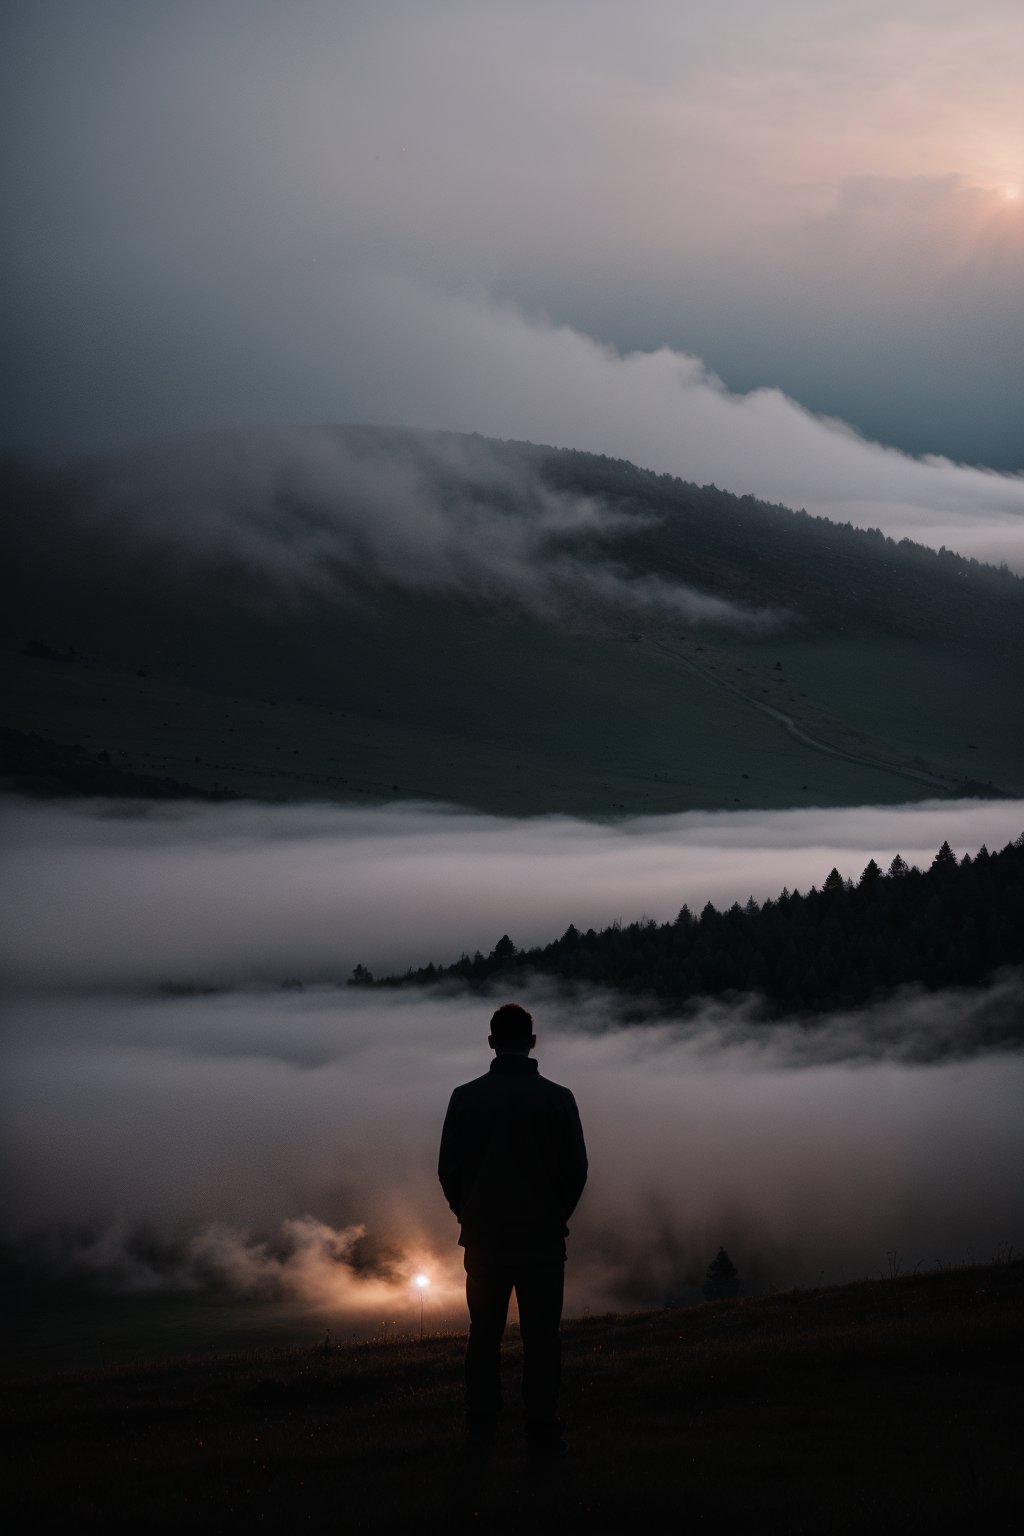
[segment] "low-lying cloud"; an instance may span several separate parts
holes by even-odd
[[[316,1309],[334,1327],[416,1326],[415,1274],[427,1273],[426,1320],[462,1323],[461,1252],[435,1176],[438,1133],[451,1087],[486,1069],[486,1021],[496,1000],[412,989],[252,986],[288,977],[341,979],[356,960],[389,967],[490,944],[505,929],[523,943],[578,925],[772,893],[895,854],[925,864],[945,837],[960,851],[1017,834],[1021,803],[942,802],[888,809],[695,814],[598,826],[558,816],[516,823],[434,807],[44,805],[6,801],[3,960],[10,990],[0,1053],[5,1180],[0,1241],[27,1263],[125,1295],[235,1296]],[[987,1257],[1020,1239],[1024,1205],[1023,1057],[1008,1047],[1024,1004],[1020,973],[1005,971],[978,988],[928,995],[909,989],[877,1005],[806,1021],[758,1023],[755,1002],[708,1002],[684,1019],[624,1028],[609,995],[585,990],[568,999],[538,983],[519,991],[537,1020],[541,1069],[577,1093],[591,1149],[592,1179],[572,1228],[568,1309],[644,1306],[696,1297],[707,1261],[724,1242],[750,1289],[878,1273],[894,1249],[903,1268]],[[215,994],[159,995],[165,981],[235,985]]]
[[[674,579],[625,571],[614,559],[615,537],[643,527],[643,515],[625,513],[592,496],[553,490],[525,459],[505,457],[480,438],[281,428],[171,440],[103,461],[69,464],[51,480],[43,470],[14,495],[20,518],[13,534],[27,569],[78,582],[84,565],[101,586],[114,583],[114,602],[128,602],[141,586],[155,593],[176,582],[178,603],[225,609],[235,604],[300,606],[315,598],[368,605],[380,588],[465,598],[563,623],[658,613],[695,626],[710,624],[752,634],[778,629],[793,615],[730,601]]]
[[[461,1318],[460,1250],[434,1171],[441,1120],[452,1086],[486,1069],[487,1001],[419,992],[372,994],[322,988],[302,993],[237,993],[214,998],[25,1000],[11,1010],[4,1046],[5,1162],[9,1181],[0,1234],[21,1255],[104,1287],[137,1294],[214,1292],[301,1302],[348,1323],[386,1316],[412,1322],[415,1273],[429,1276],[428,1318]],[[990,1258],[1001,1245],[1021,1242],[1024,1213],[1024,1058],[1003,1052],[923,1066],[904,1062],[883,1043],[925,1035],[929,1020],[965,1021],[1021,982],[1008,977],[984,994],[896,1000],[879,1009],[819,1021],[812,1029],[750,1027],[739,1011],[722,1008],[688,1024],[620,1029],[599,992],[566,1003],[543,991],[523,994],[537,1021],[541,1070],[572,1087],[579,1103],[591,1155],[591,1177],[570,1238],[569,1310],[652,1305],[696,1296],[707,1262],[723,1242],[752,1290],[879,1273],[894,1250],[902,1267]]]
[[[545,442],[630,459],[640,466],[774,501],[864,528],[869,527],[1024,571],[1024,476],[962,466],[935,455],[918,458],[867,440],[842,421],[813,414],[778,389],[761,388],[742,395],[729,391],[698,357],[665,346],[621,354],[578,331],[497,303],[483,295],[452,297],[386,276],[367,278],[347,319],[360,350],[369,358],[365,379],[368,400],[388,398],[391,420]],[[376,354],[370,346],[371,333],[384,330],[393,342]]]
[[[646,916],[673,919],[685,901],[697,911],[710,899],[718,908],[821,884],[833,866],[855,879],[871,857],[885,869],[896,853],[925,868],[944,839],[959,853],[1003,846],[1024,829],[1024,801],[932,801],[896,807],[692,813],[597,824],[559,815],[512,821],[441,806],[402,804],[368,809],[330,805],[40,803],[10,798],[0,803],[6,857],[0,870],[0,893],[8,917],[0,937],[0,968],[12,990],[145,989],[164,983],[206,985],[342,980],[358,962],[381,974],[490,949],[504,932],[520,946],[550,941],[573,922],[583,930]]]

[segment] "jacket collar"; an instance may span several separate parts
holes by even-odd
[[[535,1073],[539,1070],[537,1061],[531,1057],[514,1054],[498,1054],[490,1064],[489,1072],[506,1073]]]

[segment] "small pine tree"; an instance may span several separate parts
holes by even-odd
[[[860,877],[859,883],[860,887],[871,886],[881,877],[881,871],[876,861],[872,858],[865,867]]]
[[[957,859],[950,847],[948,841],[944,841],[934,858],[931,866],[933,870],[944,870],[957,867]]]
[[[724,1247],[720,1247],[717,1254],[708,1267],[702,1293],[707,1301],[733,1298],[739,1290],[739,1279],[737,1270]]]

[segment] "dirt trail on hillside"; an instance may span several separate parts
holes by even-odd
[[[856,764],[893,773],[942,793],[955,793],[962,787],[960,778],[931,764],[914,761],[882,739],[866,736],[845,720],[796,690],[781,673],[760,668],[709,641],[648,627],[643,634],[632,632],[623,637],[664,659],[671,660],[710,683],[740,697],[809,748]]]

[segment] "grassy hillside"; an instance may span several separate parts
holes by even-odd
[[[684,667],[627,642],[559,634],[545,626],[395,600],[373,621],[340,612],[321,625],[318,642],[301,655],[302,636],[255,630],[237,659],[223,647],[216,672],[151,662],[142,678],[135,666],[51,661],[7,651],[4,688],[8,723],[18,731],[82,747],[89,760],[107,752],[112,767],[265,799],[326,798],[360,802],[407,798],[447,800],[510,815],[559,810],[594,816],[700,808],[897,802],[921,796],[920,781],[890,768],[851,762],[811,749],[739,697]]]
[[[846,720],[855,721],[867,735],[885,741],[903,760],[939,763],[950,773],[965,779],[988,777],[1014,794],[1024,793],[1024,711],[1019,706],[1023,662],[1016,650],[994,651],[982,667],[971,649],[914,638],[818,635],[814,637],[779,636],[771,647],[791,685],[825,701]],[[765,648],[741,643],[731,647],[737,656],[757,663]]]
[[[565,1410],[571,1451],[562,1463],[529,1459],[516,1414],[520,1352],[513,1333],[506,1345],[507,1412],[496,1449],[472,1457],[460,1443],[462,1338],[451,1335],[401,1342],[252,1352],[47,1378],[6,1390],[3,1406],[4,1439],[12,1455],[4,1505],[13,1530],[37,1529],[50,1520],[92,1529],[226,1530],[275,1529],[501,1532],[705,1528],[775,1532],[919,1532],[1011,1529],[1022,1498],[1019,1383],[1013,1364],[1022,1342],[1024,1266],[1020,1261],[643,1314],[585,1319],[565,1328]]]
[[[692,625],[655,606],[644,611],[569,590],[563,611],[542,617],[485,588],[418,592],[384,579],[284,600],[227,557],[186,559],[117,532],[104,510],[113,471],[94,466],[50,474],[7,466],[8,522],[2,664],[9,773],[30,791],[96,792],[97,774],[121,775],[109,792],[124,793],[128,774],[267,799],[441,799],[514,815],[556,810],[596,816],[689,809],[890,803],[964,788],[1024,794],[1024,731],[1015,693],[1024,663],[1024,583],[1005,573],[587,455],[514,444],[486,444],[492,480],[477,486],[475,461],[433,462],[429,437],[353,431],[342,435],[378,468],[413,459],[431,495],[460,494],[507,517],[526,516],[547,495],[571,496],[616,514],[615,532],[580,529],[559,536],[578,566],[615,567],[621,582],[674,579],[721,600],[788,613],[783,629],[754,639],[727,625]],[[284,533],[331,510],[294,505],[283,490],[274,505]],[[517,490],[510,511],[493,485],[494,461]],[[52,752],[45,772],[33,736],[82,753]]]

